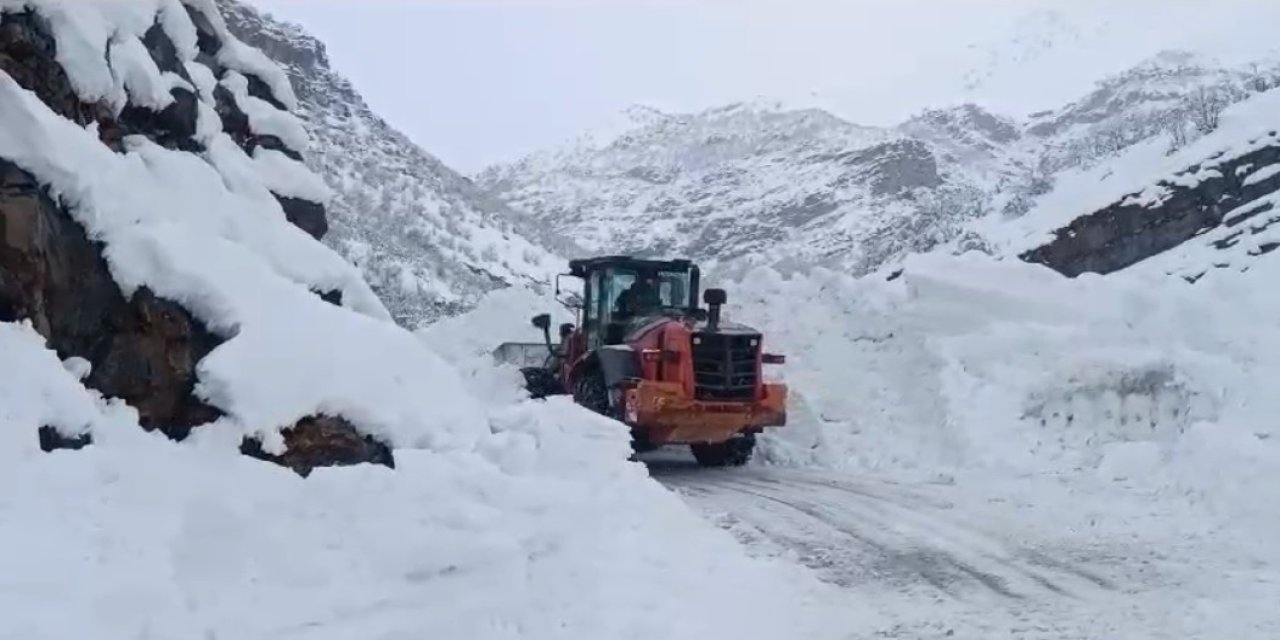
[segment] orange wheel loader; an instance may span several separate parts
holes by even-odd
[[[720,289],[707,289],[701,298],[708,308],[699,307],[699,268],[689,260],[650,260],[618,255],[570,260],[569,272],[556,278],[556,298],[575,313],[578,322],[559,325],[559,345],[552,344],[550,314],[535,315],[531,323],[543,333],[544,343],[504,343],[493,353],[498,360],[520,364],[528,392],[536,398],[569,393],[578,404],[629,425],[636,453],[674,444],[689,444],[697,461],[704,466],[743,465],[751,458],[756,435],[766,428],[786,425],[787,386],[765,381],[762,367],[784,363],[784,356],[765,352],[761,332],[721,319],[726,293]],[[581,294],[562,292],[561,277],[581,279]]]

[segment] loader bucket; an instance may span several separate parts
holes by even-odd
[[[529,367],[540,367],[544,365],[548,357],[547,346],[541,342],[526,343],[522,342],[507,342],[498,346],[491,354],[496,364],[509,364],[520,368]]]

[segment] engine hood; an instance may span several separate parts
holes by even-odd
[[[709,323],[704,320],[697,320],[690,316],[656,315],[631,319],[625,324],[625,335],[627,341],[632,341],[668,323],[678,323],[687,327],[691,332],[700,333],[709,332]],[[748,325],[733,322],[722,319],[715,332],[720,334],[733,335],[747,335],[760,336],[760,331]]]

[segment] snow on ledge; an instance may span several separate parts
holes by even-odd
[[[308,415],[343,414],[365,432],[398,447],[469,447],[485,423],[477,403],[465,392],[455,372],[406,331],[398,328],[356,268],[288,222],[279,204],[256,175],[260,168],[224,133],[211,134],[207,151],[200,155],[163,148],[142,137],[126,137],[124,154],[111,151],[94,133],[59,116],[5,73],[0,78],[0,155],[36,176],[95,240],[104,243],[104,259],[126,296],[143,286],[186,307],[215,334],[228,339],[199,364],[197,394],[226,413],[225,421],[249,434],[262,435],[266,449],[277,452],[282,443],[278,431]],[[340,291],[345,309],[323,302],[317,292]]]
[[[0,407],[4,408],[4,420],[30,429],[0,428],[0,455],[32,454],[38,451],[35,429],[45,426],[53,427],[65,436],[75,436],[88,432],[99,417],[97,409],[73,376],[46,346],[44,338],[36,332],[29,322],[17,323],[0,323],[0,353],[4,354],[4,366],[0,367]]]

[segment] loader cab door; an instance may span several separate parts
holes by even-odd
[[[620,343],[623,339],[627,321],[634,316],[627,315],[619,301],[626,292],[635,293],[633,285],[646,276],[655,282],[648,305],[642,315],[685,312],[697,304],[692,301],[694,284],[690,279],[690,273],[684,271],[652,270],[643,270],[627,266],[609,266],[591,272],[587,279],[586,314],[586,332],[588,349],[592,350],[604,345]]]
[[[592,271],[586,280],[584,331],[588,350],[593,350],[608,344],[615,344],[621,341],[615,310],[618,298],[635,280],[635,272],[610,267]]]
[[[594,270],[589,273],[584,284],[584,301],[583,320],[581,324],[588,352],[593,351],[601,346],[602,328],[605,316],[601,313],[604,307],[604,298],[601,294],[602,290],[602,270]]]

